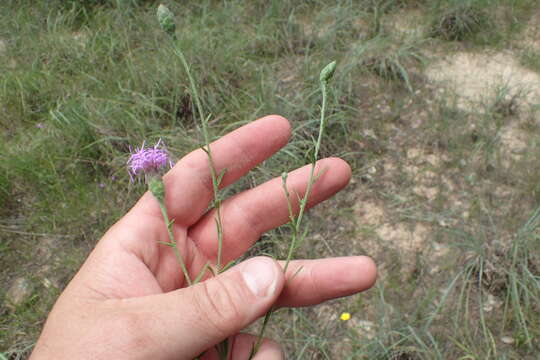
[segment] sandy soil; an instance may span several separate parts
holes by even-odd
[[[481,53],[471,53],[461,52],[450,56],[435,63],[426,69],[426,75],[429,80],[442,88],[451,92],[457,96],[457,106],[465,111],[480,112],[499,103],[511,104],[512,108],[516,112],[500,131],[499,136],[503,159],[503,165],[506,167],[510,166],[512,161],[518,161],[527,147],[527,134],[520,126],[527,118],[530,108],[536,104],[540,104],[540,75],[520,65],[518,59],[512,54],[508,52],[496,53],[487,52]],[[536,120],[540,123],[540,115]]]
[[[516,58],[511,54],[506,52],[500,53],[474,53],[460,52],[452,55],[433,64],[427,68],[425,74],[429,80],[454,91],[459,98],[458,106],[465,110],[478,110],[478,105],[489,101],[501,91],[505,97],[517,96],[521,106],[534,102],[540,102],[540,75],[521,66]]]

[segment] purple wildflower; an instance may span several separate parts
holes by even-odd
[[[36,126],[35,124],[36,128],[42,129],[46,127],[45,126],[44,124],[40,122],[41,123],[37,123]]]
[[[100,187],[102,189],[106,187],[105,183],[99,183],[98,187],[99,185],[99,189]]]
[[[144,173],[146,179],[149,175],[150,176],[159,174],[160,170],[167,166],[172,167],[173,165],[169,158],[167,151],[164,148],[161,138],[153,147],[145,148],[145,144],[144,141],[140,148],[135,149],[135,152],[132,152],[130,157],[127,163],[128,167],[128,172],[132,182],[134,178]]]

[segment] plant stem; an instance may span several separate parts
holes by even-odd
[[[214,207],[216,211],[215,218],[218,244],[216,264],[217,274],[221,273],[226,268],[222,266],[222,256],[223,230],[221,214],[221,199],[219,195],[219,189],[224,172],[218,175],[210,146],[210,137],[208,129],[208,119],[204,114],[194,79],[191,73],[190,68],[181,49],[175,42],[174,48],[177,55],[181,61],[190,83],[190,88],[200,119],[201,127],[205,144],[201,149],[207,154],[212,182],[213,197]],[[220,343],[215,346],[219,359],[227,359],[230,351],[229,340],[225,339]],[[176,37],[172,39],[176,41]]]
[[[181,61],[190,83],[191,92],[195,102],[200,119],[202,131],[204,138],[205,144],[203,148],[208,157],[211,176],[212,180],[214,204],[216,211],[216,218],[215,216],[218,240],[218,252],[216,262],[217,271],[220,273],[222,268],[221,264],[223,235],[222,229],[221,212],[221,201],[219,197],[219,188],[222,176],[218,176],[210,147],[210,138],[208,128],[208,118],[205,117],[204,114],[194,79],[191,73],[190,68],[181,49],[176,44],[174,48]]]
[[[175,240],[173,230],[173,222],[169,218],[167,210],[165,203],[165,186],[161,177],[152,176],[148,178],[148,189],[156,199],[160,207],[161,212],[166,225],[169,239],[169,243],[162,243],[171,247],[172,247],[176,257],[180,265],[186,281],[189,286],[191,286],[192,282],[190,278],[189,273],[185,265],[183,258],[180,253]]]
[[[168,234],[170,242],[168,246],[172,247],[178,262],[179,262],[188,286],[193,285],[184,261],[180,253],[175,240],[172,228],[173,224],[169,219],[166,207],[162,200],[158,199],[158,202],[165,222],[167,226]]]
[[[300,203],[299,211],[297,216],[295,219],[291,219],[291,223],[293,230],[293,235],[284,267],[285,274],[292,259],[298,235],[306,208],[309,197],[316,179],[315,172],[316,164],[325,127],[325,115],[327,99],[327,91],[325,82],[321,82],[322,102],[320,116],[319,130],[318,137],[316,142],[306,191]],[[288,193],[286,193],[288,202],[290,202],[290,197]],[[286,189],[286,184],[284,184],[284,185]]]
[[[292,205],[290,196],[286,184],[287,174],[282,174],[283,189],[287,200],[290,220],[289,224],[292,229],[291,242],[289,247],[287,257],[283,269],[284,274],[286,274],[290,263],[293,257],[297,244],[299,232],[304,214],[307,207],[307,203],[312,191],[313,186],[317,178],[315,174],[316,164],[324,132],[326,121],[325,117],[327,98],[327,89],[326,85],[334,70],[331,70],[330,75],[324,76],[321,75],[320,87],[322,94],[322,103],[321,107],[318,137],[314,149],[311,165],[310,173],[306,190],[300,202],[298,215],[295,216],[292,209]],[[249,358],[251,360],[256,354],[260,348],[267,325],[273,313],[277,310],[277,306],[272,306],[272,308],[266,313],[256,342],[252,347]],[[327,70],[328,66],[320,73],[322,74]]]

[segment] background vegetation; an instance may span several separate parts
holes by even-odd
[[[315,133],[320,97],[316,90],[319,70],[332,59],[339,61],[332,87],[328,133],[322,155],[344,157],[355,168],[352,184],[336,198],[313,210],[308,217],[311,232],[297,254],[304,258],[358,254],[373,255],[381,270],[377,286],[369,292],[312,308],[280,310],[269,334],[283,343],[290,359],[534,359],[540,351],[540,181],[539,149],[540,139],[540,25],[534,16],[540,9],[536,0],[481,0],[217,1],[206,0],[187,2],[164,1],[177,16],[179,40],[195,72],[206,111],[213,114],[211,125],[214,138],[268,113],[277,113],[291,119],[295,135],[288,146],[231,189],[230,193],[255,185],[309,161],[306,152]],[[3,0],[0,7],[0,359],[26,359],[52,304],[103,232],[131,206],[144,189],[131,186],[125,168],[129,146],[162,137],[177,158],[201,145],[185,74],[155,18],[156,1],[133,0],[82,0],[58,1]],[[478,81],[489,86],[470,97],[470,83],[440,81],[446,77],[469,80],[489,71],[491,59],[509,60],[497,77],[509,67],[517,74],[492,82]],[[251,253],[271,252],[281,257],[287,246],[287,229],[279,229],[262,237]],[[338,320],[344,310],[353,314],[348,322]],[[470,68],[471,58],[480,60],[480,67]]]

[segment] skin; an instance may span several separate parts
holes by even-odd
[[[168,241],[166,228],[157,203],[150,193],[146,193],[128,213],[109,229],[56,302],[49,316],[30,359],[192,359],[203,353],[202,359],[217,359],[212,346],[230,337],[232,359],[247,359],[255,337],[239,331],[263,315],[273,306],[304,306],[318,304],[326,300],[353,294],[370,288],[376,280],[376,267],[370,258],[359,256],[313,260],[295,260],[290,265],[286,276],[282,270],[283,264],[264,256],[246,260],[214,278],[207,274],[201,283],[188,288],[172,249],[159,243]],[[201,150],[196,150],[181,159],[164,177],[167,207],[171,218],[175,219],[173,229],[178,246],[192,278],[196,277],[207,262],[216,263],[217,237],[213,211],[206,211],[213,197],[207,155]],[[261,233],[288,222],[288,211],[280,177],[226,199],[222,204],[223,238],[223,264],[236,259],[258,240]],[[226,170],[221,186],[230,185],[286,144],[291,131],[288,121],[280,116],[267,116],[235,130],[211,145],[217,171]],[[328,198],[346,186],[351,176],[350,166],[342,160],[329,157],[316,163],[320,176],[314,186],[307,206],[312,206]],[[287,182],[289,193],[303,195],[308,182],[309,166],[290,172]],[[254,359],[283,359],[280,346],[274,341],[266,340]]]

